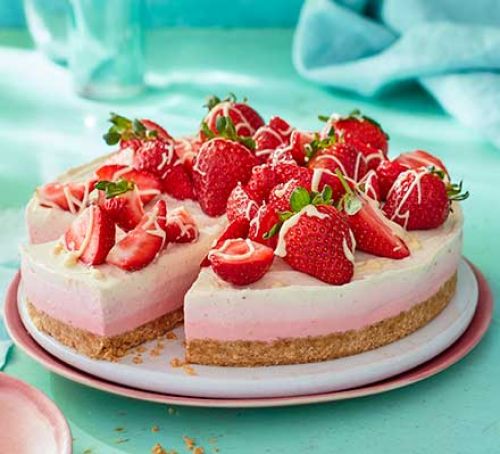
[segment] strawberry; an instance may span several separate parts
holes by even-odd
[[[115,242],[115,225],[105,210],[95,204],[82,211],[70,226],[64,235],[63,242],[65,249],[74,253],[80,261],[88,265],[98,265],[104,263],[105,259]]]
[[[182,164],[178,164],[171,167],[171,168],[162,182],[162,187],[163,191],[177,199],[181,200],[188,199],[195,199],[193,183],[188,173]]]
[[[376,170],[378,178],[380,193],[381,200],[385,200],[386,197],[393,185],[396,180],[400,174],[408,169],[406,166],[400,163],[395,160],[391,161],[385,158],[379,165]]]
[[[200,140],[196,137],[183,137],[185,138],[180,138],[175,141],[174,151],[180,163],[183,165],[190,176],[192,175],[192,170],[194,158],[198,152],[201,145]]]
[[[423,230],[437,228],[446,221],[451,207],[451,201],[459,201],[464,200],[469,196],[468,192],[461,193],[462,183],[457,185],[443,182],[445,175],[443,171],[439,171],[422,168],[417,170],[411,169],[400,174],[389,192],[383,211],[389,219],[401,225],[408,230]]]
[[[111,112],[110,122],[112,125],[103,137],[108,145],[120,144],[120,148],[130,148],[136,151],[145,141],[157,139],[167,142],[172,142],[173,140],[166,130],[153,121],[147,119],[139,120],[131,120],[123,116]]]
[[[259,207],[255,200],[252,199],[246,190],[242,186],[239,182],[232,191],[228,198],[226,210],[227,218],[231,221],[242,218],[250,221],[255,215]]]
[[[331,134],[332,126],[334,134],[337,138],[354,147],[365,156],[368,169],[375,169],[387,154],[389,136],[385,133],[380,125],[374,120],[362,114],[359,110],[355,110],[345,117],[334,115],[329,118],[319,116],[321,120],[328,121],[323,131],[324,136]]]
[[[403,166],[406,166],[407,168],[416,169],[423,167],[433,167],[444,172],[446,177],[449,179],[449,175],[447,170],[443,162],[438,158],[425,151],[421,150],[415,150],[415,151],[404,153],[400,155],[394,160]]]
[[[167,209],[165,200],[159,200],[150,211],[146,212],[138,225],[115,244],[109,253],[106,261],[111,264],[121,268],[127,271],[136,271],[143,268],[153,261],[167,243],[166,236],[166,221]]]
[[[265,275],[272,265],[274,257],[274,253],[272,249],[259,243],[254,242],[249,239],[243,239],[239,238],[226,240],[219,248],[210,250],[208,257],[213,270],[221,279],[232,284],[241,286],[250,284],[259,280]]]
[[[142,144],[135,152],[133,160],[133,165],[134,169],[152,174],[161,180],[164,179],[170,170],[177,158],[174,152],[174,142],[172,141],[166,142],[159,139],[154,139],[143,142]]]
[[[299,181],[296,179],[292,179],[285,183],[281,183],[274,187],[271,191],[268,199],[269,205],[273,206],[277,211],[285,211],[290,210],[290,200],[291,196],[295,189],[301,186]]]
[[[291,135],[289,148],[292,156],[295,161],[300,165],[304,165],[306,162],[310,148],[311,143],[315,140],[316,136],[313,132],[306,132],[294,130]]]
[[[263,125],[257,130],[253,136],[253,141],[254,139],[256,145],[255,150],[255,154],[258,159],[260,163],[264,163],[272,152],[281,145],[284,144],[284,141],[280,134],[267,125]]]
[[[95,179],[91,179],[91,180],[81,183],[72,182],[64,183],[55,182],[49,183],[37,189],[37,193],[40,205],[47,207],[54,207],[56,206],[66,211],[73,213],[81,212],[89,203],[89,194],[94,189],[96,181]]]
[[[249,223],[247,219],[240,218],[233,221],[228,224],[222,233],[216,241],[212,244],[212,249],[216,249],[222,245],[225,241],[229,239],[240,238],[247,238],[249,230]],[[210,265],[210,262],[207,255],[200,264],[200,267],[206,267]]]
[[[279,217],[276,208],[272,205],[267,205],[265,204],[260,207],[255,216],[250,222],[248,237],[254,241],[258,242],[274,249],[276,248],[278,238],[274,235],[268,235],[272,228],[279,223]]]
[[[202,141],[206,140],[211,137],[205,133],[207,128],[217,135],[217,121],[219,117],[229,117],[234,125],[236,133],[240,136],[245,137],[252,137],[258,128],[264,125],[264,121],[257,112],[245,102],[238,102],[235,96],[231,94],[229,97],[223,100],[215,96],[209,97],[206,105],[209,110],[208,114],[203,121],[201,125],[206,125],[200,132],[200,137]]]
[[[386,219],[377,202],[369,198],[365,195],[352,189],[347,183],[343,175],[337,169],[337,174],[344,187],[345,193],[339,204],[341,210],[345,213],[348,224],[355,237],[357,249],[379,256],[397,259],[401,259],[409,256],[410,252],[404,241],[401,237],[404,233],[400,226]]]
[[[298,165],[292,155],[291,148],[289,145],[285,145],[283,144],[270,153],[268,157],[267,162],[270,166],[274,168],[277,164],[289,164]]]
[[[272,236],[279,232],[278,244],[275,251],[276,255],[282,257],[292,268],[310,275],[330,284],[340,285],[349,282],[352,278],[354,271],[354,255],[355,243],[351,231],[342,214],[331,205],[331,190],[326,189],[320,194],[311,195],[306,189],[300,187],[295,189],[290,200],[292,211],[280,213],[280,221],[267,235]]]
[[[199,233],[196,222],[189,212],[187,211],[185,207],[181,206],[169,212],[167,218],[166,233],[167,231],[167,239],[169,242],[182,243],[194,242],[198,239]]]
[[[290,143],[290,139],[294,128],[287,122],[278,116],[273,116],[269,121],[269,127],[278,133],[281,137],[284,143],[286,144]]]
[[[228,197],[239,181],[245,185],[251,176],[252,168],[257,164],[257,160],[246,144],[251,146],[252,140],[243,138],[237,135],[231,119],[227,117],[218,117],[218,125],[219,137],[215,137],[203,143],[195,160],[193,175],[194,191],[204,212],[211,216],[219,216],[225,212]],[[207,130],[207,134],[211,134],[211,131]]]
[[[271,190],[277,183],[277,176],[275,170],[268,164],[263,164],[253,168],[252,171],[251,176],[246,186],[246,189],[253,199],[260,203],[266,200]]]
[[[357,186],[358,189],[373,200],[377,201],[381,201],[381,193],[378,174],[373,170],[369,170],[367,174],[360,180]]]
[[[96,189],[102,191],[99,195],[99,204],[122,230],[129,231],[136,227],[144,215],[143,205],[137,187],[133,182],[125,180],[120,180],[116,182],[101,181],[96,184]]]
[[[130,167],[119,165],[105,165],[96,170],[96,175],[99,180],[114,181],[121,179],[134,182],[137,186],[143,203],[146,204],[161,193],[161,182],[157,177],[146,172],[136,170]]]
[[[316,149],[316,152],[308,163],[309,169],[322,168],[329,169],[331,173],[334,173],[337,168],[345,175],[352,180],[356,182],[363,178],[367,170],[365,159],[363,155],[350,145],[342,142],[335,142],[322,148]]]
[[[285,183],[292,179],[298,180],[301,186],[306,188],[309,190],[311,187],[311,183],[313,172],[306,167],[301,167],[295,164],[280,163],[276,165],[275,169],[277,177],[277,181],[280,183]]]

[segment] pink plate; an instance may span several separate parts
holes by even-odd
[[[187,397],[163,394],[135,389],[112,383],[87,374],[68,365],[57,359],[48,353],[33,340],[26,330],[19,315],[17,305],[17,294],[20,277],[19,272],[10,284],[6,297],[5,308],[5,320],[8,331],[16,345],[35,360],[50,370],[73,381],[101,390],[120,395],[137,399],[176,405],[208,407],[268,407],[316,403],[347,399],[380,393],[412,384],[438,373],[460,360],[476,346],[486,332],[491,321],[493,309],[493,297],[487,282],[482,274],[474,265],[470,264],[478,281],[479,291],[479,298],[476,312],[470,325],[461,337],[449,348],[431,360],[407,372],[383,381],[354,389],[310,395],[287,397],[244,399],[232,399]]]
[[[72,440],[70,430],[64,417],[55,404],[40,391],[21,381],[0,372],[0,452],[25,454],[46,453],[70,454],[72,450]]]

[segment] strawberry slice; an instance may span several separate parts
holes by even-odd
[[[353,233],[356,240],[356,246],[359,250],[379,256],[397,259],[402,259],[409,256],[410,252],[404,241],[398,234],[404,235],[401,227],[386,218],[376,202],[363,194],[354,192],[347,183],[341,173],[337,171],[338,176],[343,184],[346,194],[341,200],[340,205],[346,215],[346,219]]]
[[[190,199],[195,199],[193,183],[189,174],[181,163],[173,166],[162,181],[162,185],[163,191],[179,200]]]
[[[100,206],[94,205],[83,210],[73,222],[64,235],[63,240],[63,244],[66,250],[73,252],[80,261],[88,265],[98,265],[104,263],[105,259],[115,242],[115,225],[107,213]]]
[[[254,242],[249,239],[243,239],[239,238],[226,240],[219,248],[210,250],[208,257],[214,272],[223,280],[232,284],[241,286],[250,284],[259,280],[265,275],[272,265],[274,257],[274,250],[259,243]]]
[[[128,271],[136,271],[143,268],[152,262],[167,243],[166,234],[166,220],[167,208],[164,200],[159,200],[150,211],[146,212],[141,221],[138,225],[113,246],[106,260],[106,262]]]
[[[259,207],[255,200],[253,200],[247,191],[242,187],[241,183],[238,183],[231,193],[228,199],[226,211],[227,216],[230,222],[237,219],[247,219],[249,222],[255,215]]]
[[[98,203],[110,216],[117,225],[124,231],[130,231],[138,225],[144,215],[143,204],[137,187],[133,182],[125,180],[120,180],[117,182],[101,181],[96,184],[96,188],[100,191]]]
[[[137,186],[142,200],[144,204],[148,203],[161,193],[161,183],[159,179],[152,174],[134,169],[130,167],[121,165],[105,165],[96,170],[96,175],[99,180],[112,181],[116,181],[121,179],[134,182]]]
[[[237,220],[230,222],[220,236],[214,243],[212,246],[212,249],[216,249],[222,245],[225,241],[229,239],[240,238],[245,238],[248,236],[249,228],[249,224],[248,220],[244,219],[237,219]],[[205,267],[210,265],[207,255],[200,264],[200,267]]]
[[[194,219],[185,207],[181,206],[169,212],[167,218],[167,227],[166,225],[167,238],[169,242],[182,243],[186,243],[196,241],[199,235],[198,228]]]
[[[41,205],[45,207],[54,207],[56,206],[66,211],[73,213],[77,213],[83,210],[89,204],[89,195],[95,186],[96,180],[94,179],[81,183],[70,182],[66,183],[52,182],[47,184],[37,189],[37,194]]]

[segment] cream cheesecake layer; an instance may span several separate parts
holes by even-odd
[[[247,287],[237,288],[223,281],[209,268],[203,269],[195,283],[186,296],[184,308],[186,340],[209,339],[223,341],[247,340],[252,341],[262,341],[322,335],[360,329],[406,311],[434,295],[455,273],[461,256],[463,218],[459,207],[454,205],[454,211],[440,228],[428,231],[416,231],[408,234],[407,242],[412,256],[402,260],[380,258],[359,252],[355,253],[355,275],[350,283],[340,286],[332,286],[290,268],[284,261],[277,257],[270,271],[259,281]]]
[[[185,200],[183,204],[196,220],[200,233],[198,240],[194,243],[180,244],[169,244],[156,260],[141,270],[134,272],[128,272],[114,266],[106,264],[95,267],[89,267],[80,263],[68,264],[69,254],[62,250],[57,241],[40,244],[24,245],[21,250],[22,259],[21,264],[23,293],[25,298],[39,310],[50,316],[67,324],[101,336],[114,336],[128,331],[181,307],[185,293],[196,278],[199,271],[199,264],[210,248],[215,238],[219,236],[225,222],[220,218],[211,218],[203,214],[197,204]],[[169,210],[175,204],[169,200]]]

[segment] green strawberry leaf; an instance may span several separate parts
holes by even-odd
[[[272,228],[267,232],[263,235],[263,239],[266,240],[270,239],[278,233],[282,224],[283,223],[279,222],[275,224],[274,224]]]
[[[98,182],[95,187],[95,188],[104,192],[106,199],[112,198],[125,193],[134,189],[135,185],[132,181],[122,179],[116,182],[103,180]]]
[[[303,208],[311,203],[311,198],[309,192],[305,188],[301,187],[297,187],[293,192],[290,199],[290,206],[294,212],[299,212]]]

